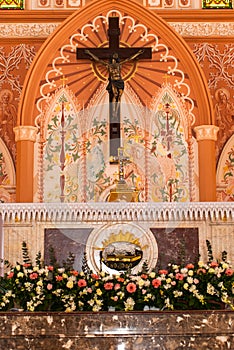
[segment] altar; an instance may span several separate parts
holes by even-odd
[[[227,252],[228,261],[233,264],[234,246],[229,243],[234,241],[233,223],[234,219],[234,203],[209,202],[179,203],[122,203],[37,203],[1,204],[1,243],[0,257],[13,263],[22,261],[22,253],[21,249],[23,240],[27,243],[33,261],[39,251],[47,263],[49,259],[49,249],[53,247],[58,262],[60,263],[67,258],[69,253],[75,254],[74,268],[80,271],[82,267],[82,260],[85,254],[89,267],[94,271],[101,271],[110,272],[109,268],[100,259],[100,253],[114,242],[136,242],[141,249],[142,258],[132,272],[138,271],[146,260],[150,269],[156,266],[163,268],[171,261],[172,257],[174,262],[181,263],[181,259],[186,262],[193,262],[200,256],[201,260],[207,261],[207,251],[206,240],[210,241],[215,259],[219,259],[223,251]]]

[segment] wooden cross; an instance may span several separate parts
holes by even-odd
[[[120,61],[126,60],[141,52],[139,56],[141,60],[142,59],[148,59],[152,58],[152,52],[151,48],[143,47],[128,47],[124,48],[120,47],[120,38],[119,17],[109,17],[108,29],[109,47],[99,48],[77,48],[76,55],[77,53],[77,59],[87,59],[94,55],[100,60],[108,60],[110,61],[114,54],[117,54]],[[113,95],[107,87],[109,94],[109,118],[110,130],[109,128],[110,136],[110,156],[114,157],[118,157],[118,150],[121,145],[120,142],[121,133],[120,130],[120,108],[114,109],[115,107],[113,103]],[[87,53],[88,50],[89,56]]]

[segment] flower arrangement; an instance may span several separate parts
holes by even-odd
[[[157,271],[148,271],[147,264],[143,265],[142,271],[135,275],[130,272],[119,273],[118,275],[110,275],[104,272],[97,273],[87,270],[87,272],[78,272],[65,263],[62,268],[55,265],[43,266],[38,255],[34,264],[30,261],[25,243],[23,243],[23,263],[12,266],[0,281],[0,311],[10,310],[15,307],[27,311],[63,311],[67,312],[80,311],[107,311],[111,309],[118,311],[125,311],[155,309],[161,310],[198,309],[216,309],[225,306],[234,309],[232,301],[234,294],[234,271],[226,260],[226,253],[224,252],[220,261],[214,261],[210,245],[208,252],[208,262],[199,261],[195,264],[190,263],[183,266],[169,264],[166,269],[161,269]]]

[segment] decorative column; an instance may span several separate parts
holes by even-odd
[[[196,134],[196,138],[198,142],[199,169],[199,198],[201,202],[211,201],[216,201],[216,164],[215,147],[215,143],[217,140],[217,135],[219,128],[213,125],[203,125],[193,128]]]
[[[38,131],[37,127],[29,126],[18,126],[14,128],[16,145],[17,156],[16,165],[16,202],[33,202],[33,184],[34,170],[33,172],[34,166],[34,144],[36,140],[36,135]]]

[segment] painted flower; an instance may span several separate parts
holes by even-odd
[[[111,282],[108,282],[104,284],[104,289],[107,290],[112,290],[114,286],[115,285]]]

